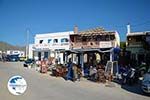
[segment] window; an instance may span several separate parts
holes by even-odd
[[[99,35],[94,39],[97,41],[101,41],[101,37],[102,39],[101,35]]]
[[[52,39],[48,39],[48,43],[51,43]]]
[[[42,44],[43,42],[43,40],[40,40],[39,43]]]
[[[142,36],[137,36],[136,38],[136,42],[141,42],[142,40]]]
[[[109,35],[105,35],[105,41],[109,41]]]
[[[54,43],[58,43],[58,39],[54,39],[53,42]]]
[[[45,58],[49,59],[48,58],[49,53],[48,52],[44,52],[44,58]]]
[[[68,42],[69,42],[68,38],[62,38],[61,41],[61,43]]]
[[[70,38],[71,42],[74,42],[74,38],[75,36],[74,35],[70,35]]]
[[[101,41],[106,41],[106,36],[104,35],[101,36]]]
[[[115,35],[110,35],[110,39],[113,40],[115,39]]]
[[[87,40],[87,39],[84,35],[82,38],[82,42],[86,42]]]

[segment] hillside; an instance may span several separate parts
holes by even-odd
[[[18,46],[14,46],[5,42],[0,41],[0,51],[13,50],[18,50],[25,51],[25,47]]]

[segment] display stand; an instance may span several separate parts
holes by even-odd
[[[47,66],[46,61],[41,61],[41,65],[40,70],[41,73],[47,73]]]

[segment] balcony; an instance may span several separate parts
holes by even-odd
[[[71,48],[78,49],[85,48],[83,49],[92,48],[110,48],[115,46],[115,41],[99,41],[101,42],[97,41],[91,41],[89,42],[71,42]]]
[[[128,47],[143,47],[143,43],[141,42],[128,42]]]

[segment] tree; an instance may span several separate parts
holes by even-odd
[[[127,49],[126,48],[126,42],[122,41],[121,43],[120,41],[120,48],[123,50]]]

